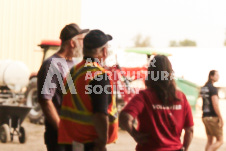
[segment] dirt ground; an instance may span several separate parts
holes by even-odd
[[[37,125],[30,123],[29,123],[27,119],[23,124],[26,130],[28,135],[28,139],[26,143],[24,144],[20,144],[17,137],[14,138],[14,141],[6,144],[0,143],[0,151],[46,151],[43,138],[44,129],[44,125]],[[206,140],[206,138],[205,129],[201,120],[200,100],[198,100],[196,113],[194,115],[195,128],[194,135],[191,145],[189,149],[191,151],[204,151]],[[119,138],[118,140],[115,144],[107,145],[108,151],[134,151],[135,149],[136,144],[132,138],[125,131],[119,130]],[[226,121],[226,109],[225,111],[226,105],[226,100],[220,100],[220,106],[225,123]],[[226,140],[224,137],[224,143],[218,151],[225,151],[226,149]],[[226,132],[224,130],[224,136],[226,136]]]

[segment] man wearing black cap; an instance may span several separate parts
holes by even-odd
[[[91,30],[85,37],[83,43],[83,52],[84,58],[81,62],[71,69],[70,73],[72,76],[72,83],[69,82],[67,92],[63,98],[60,120],[59,136],[64,133],[67,133],[73,140],[73,147],[79,147],[86,151],[106,151],[106,144],[114,142],[117,138],[118,123],[117,116],[117,111],[114,97],[113,96],[113,88],[110,76],[106,70],[102,66],[102,62],[107,58],[108,52],[108,41],[112,40],[111,36],[106,34],[99,30]],[[74,84],[77,93],[70,92],[69,87]]]
[[[59,122],[60,121],[59,114],[61,106],[62,101],[62,97],[64,88],[62,87],[63,83],[63,79],[66,75],[69,70],[74,64],[73,57],[77,57],[82,49],[83,43],[82,44],[84,33],[88,32],[88,29],[83,30],[79,28],[78,24],[71,23],[73,24],[66,25],[62,30],[60,34],[61,43],[61,47],[59,51],[49,58],[44,61],[38,73],[38,99],[45,116],[45,132],[44,137],[46,146],[48,151],[65,151],[69,148],[71,148],[71,145],[60,145],[57,143]]]

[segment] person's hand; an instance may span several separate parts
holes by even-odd
[[[220,128],[222,128],[224,125],[223,119],[221,118],[219,118],[219,123],[218,123]]]
[[[146,134],[138,132],[137,130],[133,129],[132,134],[132,136],[134,139],[138,144],[142,144],[147,143],[150,138],[150,134]]]
[[[93,142],[95,143],[93,151],[107,151],[106,144],[107,143],[102,143],[104,142],[99,139],[97,139]]]

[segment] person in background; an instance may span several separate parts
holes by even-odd
[[[207,137],[207,143],[205,149],[205,151],[214,151],[218,149],[223,143],[223,124],[224,126],[223,120],[219,107],[219,103],[218,92],[217,88],[212,85],[219,80],[219,75],[217,71],[215,70],[211,70],[209,73],[208,80],[205,85],[201,88],[201,94],[203,101],[203,105],[202,109],[203,111],[202,120],[205,126]],[[216,137],[216,142],[212,141],[214,140],[214,137]]]
[[[62,151],[69,150],[72,148],[70,144],[73,142],[67,142],[68,145],[59,145],[57,140],[58,136],[58,129],[60,120],[59,115],[60,110],[62,101],[63,87],[62,88],[63,83],[63,79],[66,75],[69,70],[74,64],[74,62],[72,58],[76,56],[81,50],[83,45],[82,40],[83,42],[84,33],[88,32],[88,29],[84,30],[80,29],[78,25],[74,23],[67,25],[62,29],[60,34],[61,44],[60,50],[56,53],[44,61],[38,73],[38,100],[45,116],[45,131],[44,138],[46,146],[48,151]]]
[[[191,108],[187,100],[185,95],[180,91],[176,89],[175,82],[173,78],[173,70],[170,62],[166,56],[162,55],[156,55],[150,63],[148,70],[148,74],[145,81],[147,88],[141,91],[133,97],[121,112],[119,118],[119,123],[123,129],[125,129],[134,139],[137,143],[136,150],[139,151],[158,151],[162,150],[167,151],[176,151],[185,150],[187,151],[193,137],[193,120]],[[185,132],[183,145],[180,140],[181,133],[184,128]],[[133,122],[136,118],[138,123],[137,128],[134,127]]]
[[[70,74],[72,77],[72,82],[69,81],[66,85],[67,91],[63,98],[60,120],[59,134],[67,133],[73,140],[73,150],[79,149],[85,151],[106,151],[106,144],[109,143],[115,142],[117,138],[118,128],[118,122],[116,104],[115,99],[113,95],[113,86],[110,77],[109,73],[103,68],[103,63],[108,55],[108,41],[112,40],[111,36],[106,34],[99,30],[91,30],[85,37],[83,42],[84,44],[83,51],[84,59],[78,64],[71,69]],[[64,140],[65,138],[59,136],[59,140]]]

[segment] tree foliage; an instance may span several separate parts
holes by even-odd
[[[185,39],[184,41],[180,41],[179,44],[181,46],[196,46],[196,42],[191,40]]]
[[[145,37],[144,37],[140,34],[139,34],[135,36],[134,41],[134,46],[137,47],[150,47],[151,46],[150,37],[149,36]]]
[[[171,40],[169,46],[172,47],[190,47],[197,46],[196,42],[188,39],[185,39],[185,40],[177,42],[173,40],[172,42]]]
[[[178,45],[176,41],[174,39],[172,42],[171,40],[169,46],[172,47],[177,47]]]

